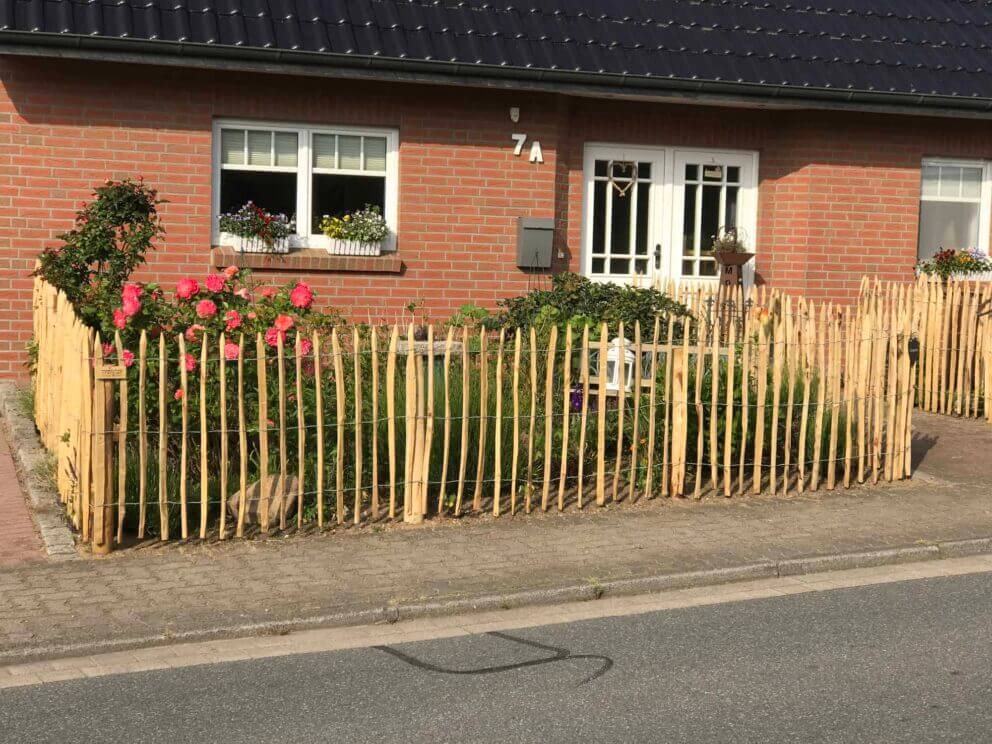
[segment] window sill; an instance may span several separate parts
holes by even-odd
[[[213,265],[218,268],[235,265],[254,270],[324,272],[375,273],[387,273],[400,274],[404,264],[397,253],[391,253],[379,256],[350,256],[332,255],[321,249],[310,248],[292,251],[284,254],[260,253],[240,253],[227,246],[214,246],[211,252]]]

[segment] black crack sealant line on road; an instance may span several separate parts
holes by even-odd
[[[573,654],[567,649],[543,644],[492,630],[487,635],[503,640],[531,647],[552,653],[553,656],[514,663],[469,669],[453,669],[426,662],[390,646],[378,645],[373,647],[391,655],[421,670],[444,674],[472,676],[505,672],[530,667],[570,660],[579,660],[588,659],[602,661],[602,666],[591,675],[579,682],[577,686],[581,686],[596,679],[611,670],[614,664],[613,660],[607,656],[595,654]]]

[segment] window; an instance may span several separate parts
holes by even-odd
[[[942,249],[956,249],[977,248],[988,253],[988,215],[989,195],[987,166],[981,162],[926,160],[922,167],[918,246],[918,259],[928,259]]]
[[[214,215],[235,210],[250,200],[268,211],[285,214],[295,220],[297,234],[295,246],[320,247],[326,240],[318,228],[323,216],[342,216],[368,205],[379,206],[392,233],[383,248],[395,249],[397,198],[397,135],[393,130],[363,130],[348,128],[297,128],[278,126],[267,127],[235,122],[217,122],[214,131],[215,150]]]

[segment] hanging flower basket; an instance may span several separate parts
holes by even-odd
[[[327,252],[333,255],[360,256],[377,256],[381,255],[382,249],[382,242],[369,243],[353,240],[333,238],[328,241]]]
[[[284,254],[289,252],[289,237],[277,239],[269,243],[256,236],[245,237],[224,233],[221,237],[221,242],[232,246],[234,250],[240,253],[271,254]]]

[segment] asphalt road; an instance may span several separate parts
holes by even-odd
[[[541,742],[989,742],[992,738],[992,573],[818,592],[408,644],[96,678],[0,691],[0,741],[21,744],[37,742],[166,743],[195,742],[377,742]]]

